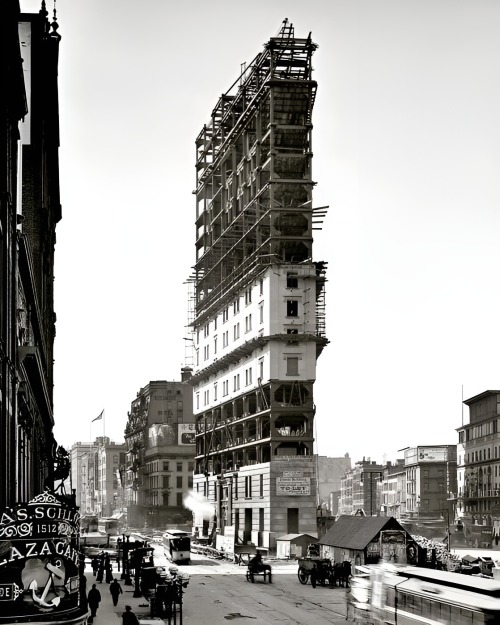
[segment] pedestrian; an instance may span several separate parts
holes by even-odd
[[[89,621],[92,622],[96,615],[99,604],[101,600],[101,595],[94,582],[91,589],[88,594],[88,605],[91,611],[91,615]]]
[[[317,564],[313,563],[310,573],[311,583],[312,588],[316,588],[318,573]]]
[[[96,577],[99,566],[99,561],[97,557],[95,556],[94,556],[91,561],[92,570],[93,570],[94,577]]]
[[[104,557],[104,559],[105,579],[106,583],[110,583],[113,579],[112,566],[109,554],[106,553]]]
[[[98,569],[96,579],[97,582],[100,583],[103,581],[104,577],[105,569],[105,565],[104,552],[101,552],[98,559]]]
[[[120,584],[117,579],[113,579],[113,580],[110,585],[110,592],[112,596],[113,604],[115,606],[117,605],[118,601],[119,595],[123,593],[123,591]]]
[[[140,625],[136,615],[131,611],[131,606],[127,605],[125,607],[125,611],[122,616],[122,625]]]

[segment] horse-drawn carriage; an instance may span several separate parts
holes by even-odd
[[[298,569],[298,578],[300,582],[305,585],[311,578],[311,583],[314,588],[318,584],[323,586],[327,584],[332,588],[337,586],[342,587],[349,587],[349,578],[351,574],[351,566],[349,562],[345,562],[333,564],[330,559],[324,559],[307,557],[298,559],[299,568]]]

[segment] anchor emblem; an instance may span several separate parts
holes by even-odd
[[[45,567],[50,573],[49,577],[46,583],[41,596],[37,596],[38,585],[36,580],[33,580],[29,585],[28,589],[32,591],[32,597],[34,602],[42,608],[48,609],[52,609],[58,606],[61,600],[60,596],[56,596],[52,601],[48,602],[45,601],[47,595],[49,591],[54,585],[54,577],[63,580],[64,578],[64,571],[60,568],[49,563],[47,563]]]

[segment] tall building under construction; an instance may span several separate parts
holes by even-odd
[[[313,230],[318,227],[325,209],[312,207],[312,113],[318,84],[312,79],[312,57],[317,47],[310,38],[296,38],[293,25],[285,20],[277,37],[272,37],[215,105],[210,119],[196,139],[196,262],[194,268],[194,307],[192,324],[195,353],[193,384],[196,433],[195,491],[213,504],[214,516],[205,519],[195,513],[195,531],[200,537],[218,534],[238,543],[253,543],[274,552],[277,538],[288,533],[316,534],[317,481],[313,442],[315,404],[313,395],[317,358],[327,343],[325,332],[325,262],[313,262]]]

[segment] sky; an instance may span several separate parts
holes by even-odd
[[[246,3],[226,0],[175,2],[168,0],[58,0],[56,7],[61,39],[59,68],[61,221],[57,227],[55,270],[56,325],[54,411],[56,440],[66,446],[104,434],[122,442],[128,412],[137,392],[151,380],[178,380],[186,358],[188,295],[185,283],[195,262],[194,237],[195,140],[219,98],[237,78],[242,64],[250,62],[288,17],[298,37],[311,37],[319,46],[312,60],[318,91],[313,116],[313,152],[314,206],[330,206],[321,231],[315,232],[314,259],[328,261],[327,333],[330,343],[319,358],[315,386],[317,454],[335,457],[349,453],[354,463],[364,457],[381,462],[402,457],[402,447],[457,443],[456,429],[469,419],[461,400],[500,386],[498,362],[500,317],[500,74],[498,69],[500,5],[496,0],[255,0]],[[20,0],[23,12],[38,12],[39,0]],[[104,408],[105,418],[92,424]],[[51,15],[54,0],[46,0]]]

